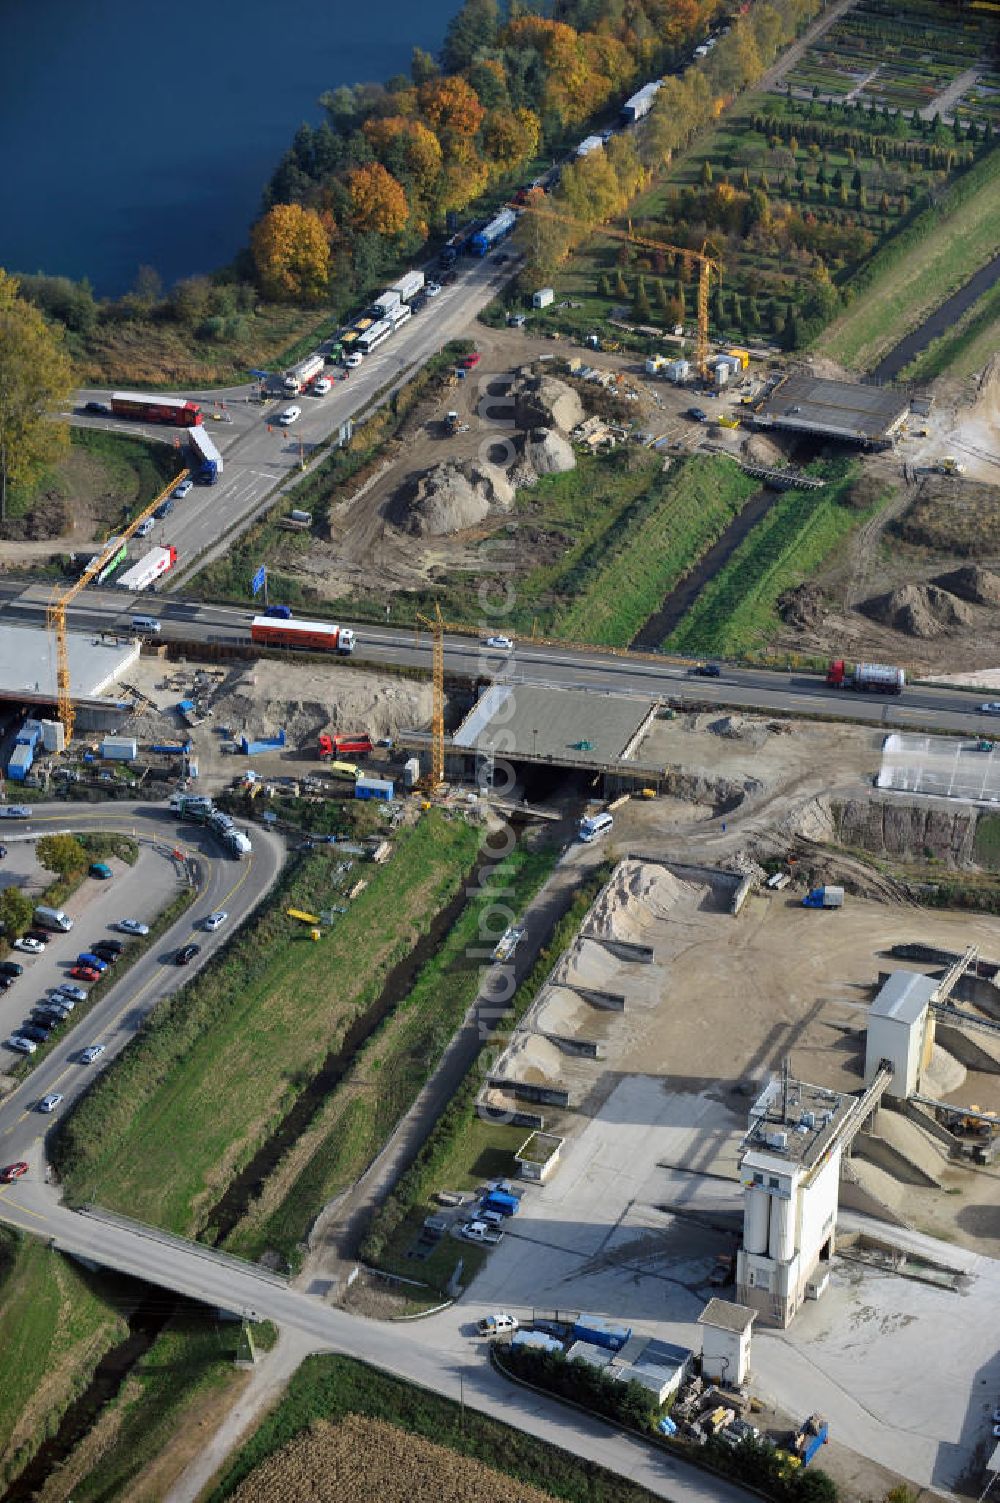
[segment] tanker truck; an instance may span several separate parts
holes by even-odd
[[[905,686],[905,674],[902,668],[890,665],[858,662],[851,667],[841,659],[830,661],[826,676],[827,685],[834,688],[888,694],[900,694]]]

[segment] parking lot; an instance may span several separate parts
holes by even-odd
[[[78,955],[100,939],[115,937],[127,943],[127,936],[116,933],[112,926],[122,917],[133,917],[150,924],[179,888],[175,864],[146,845],[140,845],[138,861],[134,867],[112,857],[107,862],[114,873],[110,881],[87,877],[63,908],[74,921],[72,932],[53,934],[43,953],[36,956],[14,951],[10,958],[23,965],[24,971],[0,997],[0,1037],[5,1038],[15,1031],[50,990],[71,980],[69,973]],[[36,862],[34,840],[11,839],[5,830],[8,855],[0,864],[0,886],[16,885],[37,900],[52,877]],[[20,1057],[5,1049],[1,1057],[5,1068]],[[80,1047],[96,1041],[81,1036]],[[73,1025],[72,1019],[63,1032]]]

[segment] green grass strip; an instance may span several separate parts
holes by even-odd
[[[686,653],[737,656],[761,647],[780,625],[774,606],[782,593],[807,577],[868,514],[842,504],[858,469],[854,463],[842,461],[827,467],[827,484],[821,491],[786,491],[735,551],[726,565],[707,585],[663,646],[666,650]]]
[[[718,538],[759,486],[724,455],[694,457],[672,469],[650,488],[644,516],[629,518],[614,546],[601,548],[601,558],[571,605],[555,622],[553,635],[613,646],[627,646],[669,593]]]

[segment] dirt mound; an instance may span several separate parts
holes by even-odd
[[[493,512],[508,512],[514,504],[514,488],[502,470],[486,461],[472,460],[467,462],[446,461],[419,476],[396,501],[392,509],[392,520],[410,533],[422,536],[442,536],[457,533],[479,525]]]
[[[558,432],[550,428],[540,427],[532,430],[526,445],[525,458],[537,475],[561,473],[574,469],[576,465],[576,458],[570,443]]]
[[[909,584],[864,602],[858,608],[875,621],[912,636],[925,639],[934,638],[951,629],[971,624],[972,615],[967,606],[954,595],[934,584],[920,585]]]
[[[741,446],[741,453],[747,460],[753,463],[775,467],[780,467],[787,462],[787,457],[784,452],[776,442],[759,434],[755,434],[745,440]]]
[[[933,581],[934,585],[967,602],[984,605],[1000,605],[1000,576],[978,565],[970,564],[936,577]]]
[[[567,433],[584,419],[584,409],[579,396],[568,384],[549,375],[536,376],[528,372],[518,372],[511,385],[509,395],[513,398],[515,422],[519,428],[528,431],[538,428],[558,428]]]
[[[824,598],[820,589],[812,582],[807,582],[783,593],[778,599],[777,606],[781,618],[786,624],[799,629],[810,629],[818,626],[825,612]]]
[[[316,701],[316,671],[299,665],[261,663],[212,701],[214,723],[229,726],[237,735],[244,732],[254,735],[270,735],[284,728],[289,746],[313,743],[320,731],[366,733],[376,740],[427,720],[431,712],[431,691],[428,685],[344,669],[338,673],[332,666],[329,697]]]

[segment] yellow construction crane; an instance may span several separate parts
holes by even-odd
[[[572,216],[529,201],[522,212],[569,225],[588,236],[603,235],[631,244],[682,256],[698,263],[696,363],[700,374],[704,376],[707,365],[709,349],[709,298],[711,278],[713,273],[721,286],[722,268],[719,253],[711,241],[705,240],[700,251],[655,240],[635,234],[629,221],[627,232],[608,225],[589,225]]]
[[[433,689],[432,712],[432,765],[430,785],[432,790],[437,789],[444,781],[444,638],[445,626],[439,606],[436,602],[434,620],[418,614],[417,621],[431,629],[432,635],[432,671]]]
[[[161,503],[190,472],[183,468],[174,478],[120,534],[116,534],[113,542],[106,545],[75,583],[66,590],[56,594],[46,610],[46,626],[55,635],[57,666],[57,712],[64,729],[65,744],[68,746],[72,736],[75,719],[69,664],[66,616],[67,608],[75,598],[102,570],[118,548],[132,536],[140,525]]]

